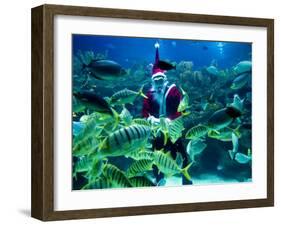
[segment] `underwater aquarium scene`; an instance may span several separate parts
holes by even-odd
[[[252,43],[236,42],[130,37],[129,37],[72,34],[72,190],[117,188],[124,188],[204,185],[252,182]]]

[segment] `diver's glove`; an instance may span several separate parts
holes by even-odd
[[[160,119],[153,116],[149,116],[147,119],[150,124],[155,125],[159,125],[160,123]],[[165,118],[165,123],[169,125],[171,121],[169,118]]]
[[[153,125],[159,125],[160,123],[160,119],[153,116],[149,116],[147,119],[150,124]]]
[[[166,125],[167,123],[169,125],[171,121],[169,118],[165,118]]]

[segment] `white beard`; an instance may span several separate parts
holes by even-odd
[[[164,93],[162,91],[158,92],[156,90],[153,96],[153,98],[160,106],[162,102],[163,101],[163,97]]]
[[[168,84],[167,80],[163,85],[161,89],[160,90],[155,88],[156,87],[152,87],[152,90],[155,91],[153,97],[153,98],[161,107],[165,93],[166,87]]]

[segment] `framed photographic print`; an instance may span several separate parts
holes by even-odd
[[[32,216],[42,220],[58,220],[210,210],[272,206],[274,202],[274,53],[274,21],[269,19],[203,15],[54,5],[43,5],[32,9]]]

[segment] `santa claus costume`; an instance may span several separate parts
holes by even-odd
[[[177,118],[182,115],[177,110],[182,97],[180,93],[175,84],[169,84],[165,75],[165,71],[170,70],[175,68],[174,66],[159,59],[159,44],[155,45],[156,50],[155,61],[153,65],[152,72],[152,86],[146,94],[147,98],[144,99],[143,104],[142,115],[146,118],[153,123],[159,123],[160,117],[164,117],[168,122]],[[183,166],[187,165],[189,161],[189,157],[188,157],[180,137],[174,144],[169,139],[165,145],[164,142],[164,137],[162,133],[157,137],[153,141],[153,149],[159,150],[162,149],[165,151],[170,151],[172,157],[176,160],[177,153],[181,154],[183,158]],[[157,167],[153,165],[154,174],[156,178],[156,182],[160,185],[164,185],[165,183],[164,175],[160,173]],[[185,179],[185,177],[182,177],[182,184],[192,184],[192,182]]]
[[[159,52],[158,50],[159,46],[156,46],[156,51],[155,62],[152,69],[152,86],[145,95],[149,98],[143,100],[143,106],[142,113],[143,117],[148,118],[149,116],[153,116],[156,118],[164,117],[168,118],[172,120],[180,116],[181,114],[177,109],[181,99],[181,94],[177,88],[175,84],[169,84],[164,73],[166,71],[162,68],[166,68],[160,63],[164,61],[159,61]],[[163,80],[163,84],[161,88],[157,90],[156,84],[158,80]]]

